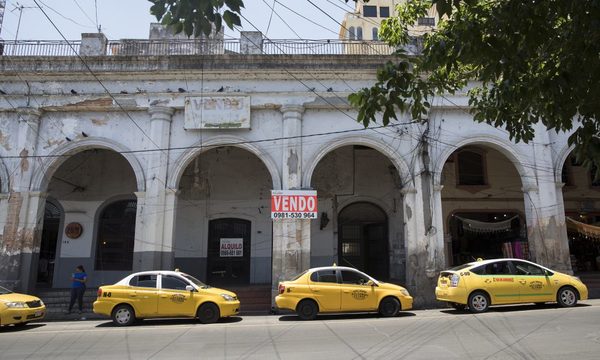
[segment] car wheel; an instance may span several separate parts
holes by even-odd
[[[397,316],[400,311],[401,305],[400,307],[400,303],[397,298],[391,297],[387,297],[383,299],[382,299],[379,306],[379,312],[381,316],[386,317],[392,317]]]
[[[577,303],[577,295],[576,291],[572,288],[567,286],[560,289],[557,295],[557,301],[560,307],[572,307],[576,305]]]
[[[303,300],[297,305],[296,309],[297,315],[303,320],[313,320],[317,317],[318,311],[318,306],[314,301],[310,300]]]
[[[220,317],[220,313],[219,309],[217,305],[213,303],[204,303],[198,308],[197,313],[197,317],[200,322],[204,324],[208,324],[217,322]]]
[[[112,313],[112,319],[114,324],[118,326],[127,326],[131,325],[136,321],[134,309],[130,306],[125,304],[122,304],[115,307]]]
[[[467,306],[465,304],[453,303],[449,303],[451,307],[455,309],[456,310],[460,311],[464,311],[465,310]]]
[[[484,292],[480,291],[476,291],[469,296],[468,303],[469,310],[474,313],[482,313],[488,310],[490,304],[489,298]]]

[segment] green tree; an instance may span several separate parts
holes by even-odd
[[[575,154],[578,160],[588,166],[596,165],[596,177],[600,176],[600,116],[600,0],[411,0],[398,4],[396,15],[385,21],[380,30],[380,38],[399,49],[411,41],[408,29],[434,5],[442,17],[435,31],[423,36],[423,49],[419,56],[410,56],[402,50],[397,51],[394,58],[379,69],[375,85],[350,95],[349,100],[359,111],[358,120],[367,126],[381,113],[383,125],[397,119],[397,113],[409,113],[413,118],[425,120],[434,97],[457,92],[469,84],[468,98],[474,120],[505,128],[515,141],[531,141],[534,135],[533,126],[540,121],[550,130],[567,131],[578,128],[569,139],[569,144],[575,144]],[[163,24],[174,26],[176,31],[196,36],[210,33],[212,24],[220,30],[223,19],[230,28],[239,24],[243,0],[148,0],[153,3],[151,11]]]
[[[152,4],[150,11],[163,25],[172,26],[176,33],[184,32],[188,36],[193,36],[197,37],[203,34],[207,36],[211,33],[213,23],[217,32],[220,30],[224,21],[229,28],[233,28],[234,25],[241,25],[240,19],[241,9],[244,7],[243,0],[149,0]]]
[[[414,119],[425,119],[433,97],[462,90],[469,82],[468,98],[474,120],[505,128],[516,142],[533,140],[534,133],[533,126],[540,121],[549,129],[554,129],[558,132],[578,128],[569,139],[569,144],[575,144],[575,156],[588,167],[595,165],[597,178],[600,174],[600,115],[600,0],[412,0],[397,6],[397,15],[381,26],[380,38],[399,48],[409,43],[408,28],[432,6],[436,6],[442,18],[436,30],[424,36],[422,53],[418,56],[409,56],[402,50],[397,50],[395,61],[390,61],[378,71],[376,84],[351,95],[349,101],[359,109],[359,119],[366,127],[381,112],[383,124],[388,124],[400,112],[409,112]]]

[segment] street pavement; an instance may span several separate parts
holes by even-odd
[[[551,305],[540,307],[529,305],[494,307],[487,313],[475,315],[448,309],[424,310],[404,312],[397,318],[381,318],[374,314],[330,315],[321,316],[315,321],[300,321],[295,315],[248,316],[225,319],[216,324],[202,325],[193,320],[147,320],[128,328],[114,327],[110,321],[82,321],[33,323],[21,328],[9,327],[0,328],[0,359],[279,359],[553,359],[600,359],[600,300],[588,300],[574,308],[564,309]]]

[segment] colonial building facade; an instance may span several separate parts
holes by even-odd
[[[565,219],[565,204],[579,214],[583,197],[595,209],[600,196],[582,185],[566,204],[563,195],[563,167],[572,149],[567,144],[568,134],[551,132],[538,125],[534,141],[527,144],[511,142],[506,131],[472,121],[465,94],[436,98],[426,123],[415,122],[404,114],[396,124],[364,128],[356,122],[357,111],[347,104],[347,95],[374,82],[377,68],[391,57],[376,55],[331,55],[337,51],[285,55],[284,43],[263,43],[261,35],[245,33],[232,51],[225,48],[209,55],[170,53],[156,43],[140,41],[135,51],[116,50],[122,43],[107,43],[102,35],[85,35],[79,47],[80,56],[0,56],[0,189],[0,283],[28,292],[40,287],[68,288],[71,270],[80,263],[88,270],[90,287],[113,282],[133,271],[178,268],[214,285],[233,286],[277,283],[311,267],[335,263],[357,267],[382,279],[406,285],[420,305],[433,302],[433,287],[440,269],[478,257],[511,255],[528,258],[559,270],[572,271]],[[271,190],[315,189],[319,197],[317,220],[272,220],[270,212]],[[232,257],[219,251],[224,239],[234,239],[243,250]],[[266,52],[274,47],[282,51],[276,54]]]

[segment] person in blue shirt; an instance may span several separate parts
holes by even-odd
[[[72,282],[71,289],[71,297],[69,307],[67,313],[71,313],[71,311],[74,305],[76,300],[78,301],[79,313],[81,315],[83,308],[83,297],[86,287],[87,275],[82,265],[78,265],[75,270],[71,278]]]

